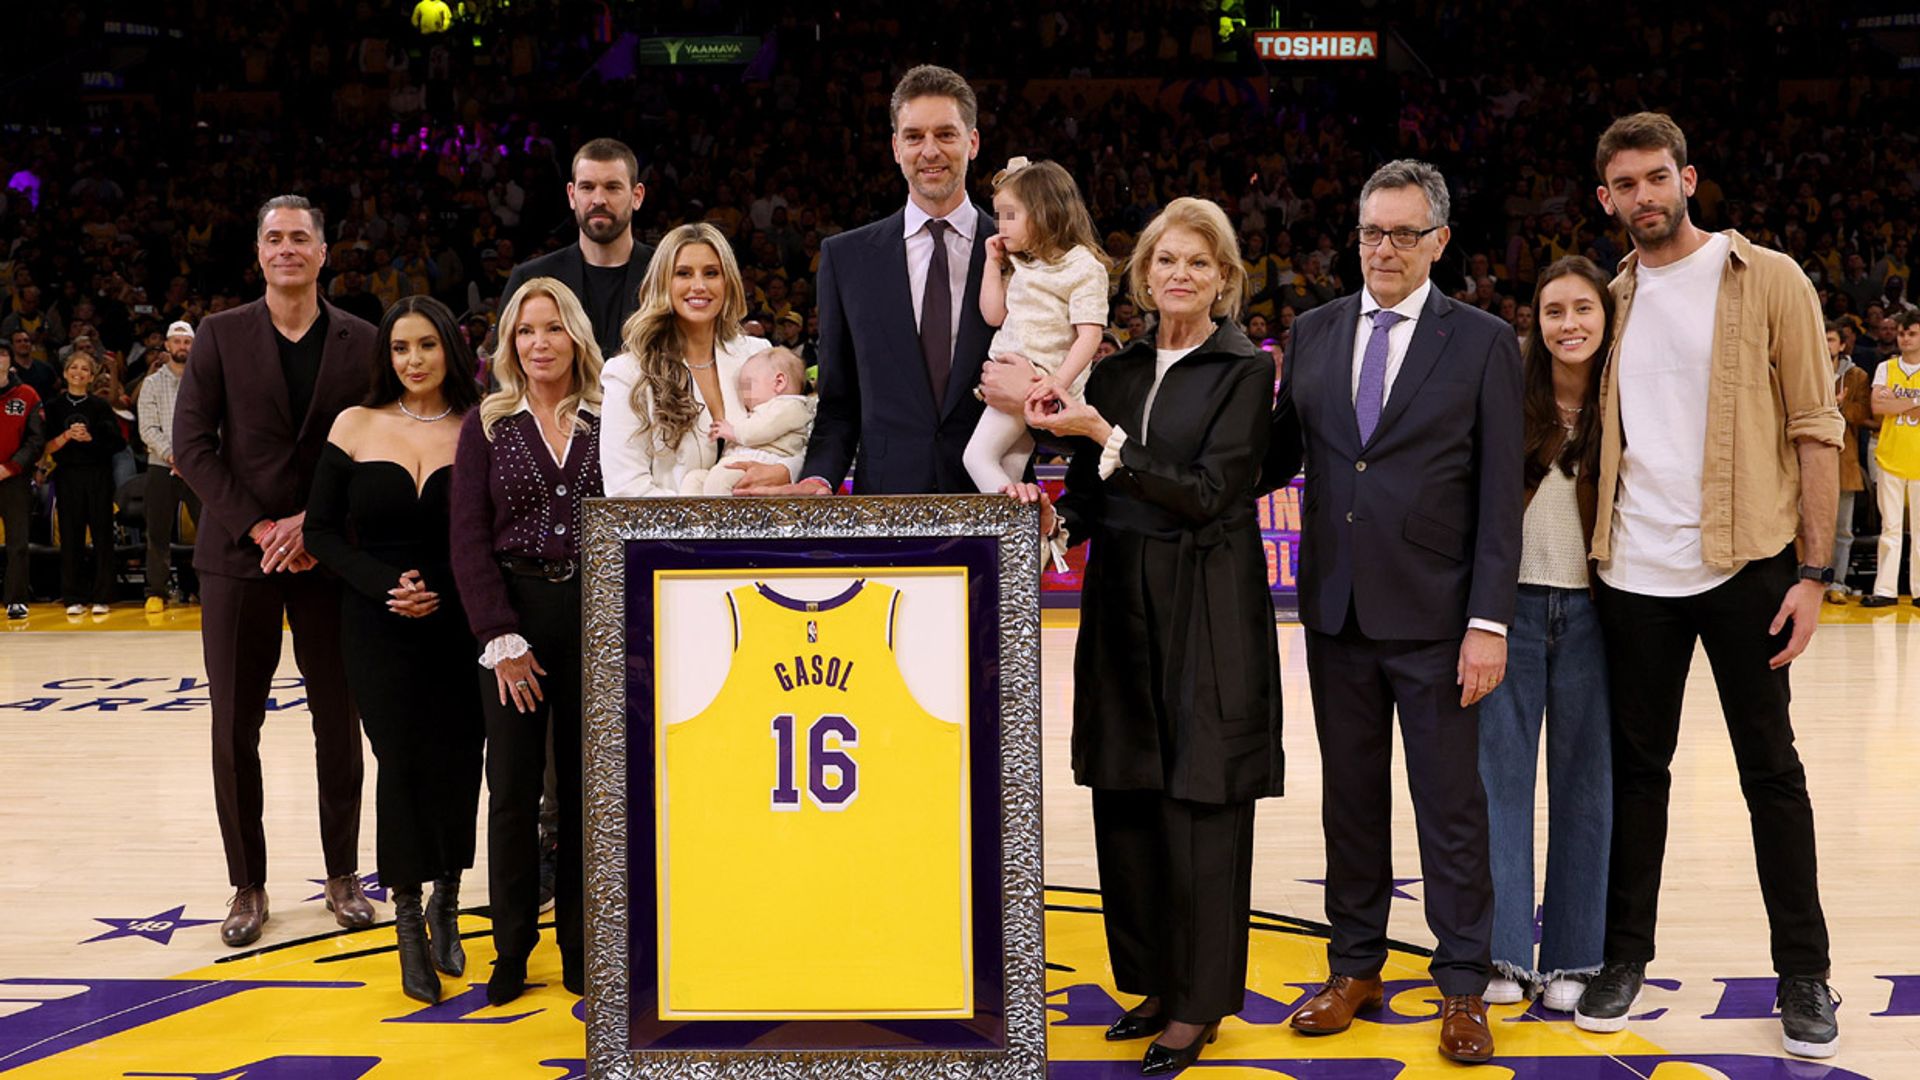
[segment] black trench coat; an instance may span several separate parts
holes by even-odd
[[[1104,481],[1097,475],[1102,447],[1078,439],[1059,509],[1073,542],[1091,542],[1081,599],[1081,622],[1076,652],[1072,756],[1076,782],[1098,789],[1160,790],[1172,798],[1221,805],[1283,793],[1282,707],[1274,616],[1256,510],[1257,487],[1268,440],[1274,381],[1273,361],[1229,321],[1168,371],[1155,400],[1146,444],[1140,443],[1141,415],[1155,372],[1154,340],[1142,339],[1097,364],[1084,394],[1107,421],[1129,432],[1119,467]]]

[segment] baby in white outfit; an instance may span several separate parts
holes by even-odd
[[[750,356],[739,371],[739,398],[747,413],[736,420],[725,418],[714,423],[709,436],[723,441],[725,449],[712,470],[689,470],[680,481],[680,493],[688,495],[729,495],[746,473],[728,465],[739,462],[782,464],[805,451],[817,403],[804,394],[805,363],[789,349],[775,346]]]

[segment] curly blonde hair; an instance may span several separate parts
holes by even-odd
[[[598,407],[602,399],[601,380],[603,358],[590,321],[578,299],[565,284],[551,277],[534,277],[521,284],[503,307],[499,324],[499,340],[491,370],[500,388],[486,397],[479,406],[483,433],[491,441],[496,423],[519,410],[527,395],[528,379],[518,354],[515,330],[522,308],[529,299],[544,296],[555,302],[561,322],[574,346],[572,388],[558,408],[558,419],[569,426],[582,404]]]
[[[700,407],[693,391],[692,376],[685,363],[686,343],[671,301],[671,282],[679,256],[686,247],[703,244],[713,251],[720,262],[727,292],[715,322],[716,349],[739,337],[746,312],[745,288],[734,253],[721,231],[707,222],[680,225],[665,235],[652,258],[639,291],[638,308],[622,327],[624,348],[640,369],[628,402],[638,423],[634,438],[656,437],[663,446],[674,447],[695,427]]]

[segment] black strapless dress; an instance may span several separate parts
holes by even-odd
[[[483,769],[484,727],[475,674],[478,653],[459,600],[448,559],[451,465],[435,470],[417,493],[409,469],[393,461],[357,461],[330,443],[318,463],[304,529],[308,550],[342,580],[342,649],[349,683],[378,763],[376,802],[378,873],[387,888],[414,886],[470,868],[474,859],[480,782]],[[388,594],[406,570],[418,570],[426,588],[439,594],[439,609],[424,618],[405,618],[387,609]]]

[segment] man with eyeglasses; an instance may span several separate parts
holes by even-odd
[[[1456,1061],[1485,1062],[1494,1052],[1482,997],[1490,978],[1493,905],[1485,798],[1478,771],[1478,702],[1502,680],[1517,589],[1523,498],[1522,378],[1515,334],[1503,321],[1434,289],[1428,274],[1448,243],[1449,190],[1438,170],[1423,162],[1400,160],[1381,166],[1362,188],[1356,241],[1362,261],[1364,289],[1298,316],[1275,411],[1264,485],[1279,487],[1306,461],[1299,589],[1323,774],[1330,979],[1291,1019],[1296,1031],[1317,1036],[1346,1031],[1358,1011],[1381,1009],[1393,876],[1391,833],[1392,718],[1398,709],[1419,843],[1428,923],[1437,941],[1430,969],[1443,998],[1440,1053]]]

